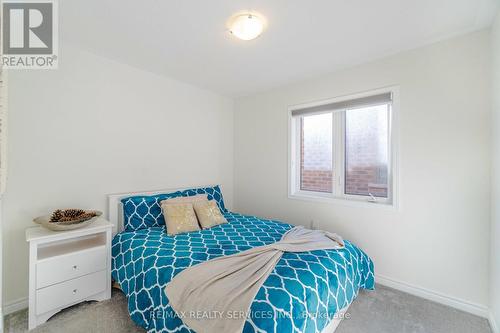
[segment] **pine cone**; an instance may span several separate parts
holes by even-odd
[[[55,222],[59,222],[62,217],[64,216],[63,212],[59,209],[55,210],[57,211],[54,211],[50,219],[50,222],[54,223]]]
[[[73,219],[75,219],[82,215],[83,214],[85,214],[85,211],[81,209],[67,209],[63,211],[65,219],[66,218]]]
[[[86,220],[96,216],[97,215],[95,212],[91,211],[88,212],[81,209],[67,209],[63,210],[57,209],[59,210],[54,211],[50,219],[50,222],[54,223],[59,222],[69,222],[77,220]]]
[[[94,212],[86,212],[79,217],[82,219],[89,219],[94,217],[98,215]]]

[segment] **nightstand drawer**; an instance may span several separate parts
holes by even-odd
[[[107,271],[101,271],[61,283],[37,290],[36,295],[36,314],[42,314],[51,310],[64,307],[80,301],[88,297],[99,293],[107,289]]]
[[[43,288],[51,285],[88,274],[106,269],[107,265],[107,257],[106,246],[103,245],[72,253],[56,256],[41,260],[37,263],[36,274],[36,285],[37,289]]]

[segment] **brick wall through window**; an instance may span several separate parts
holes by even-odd
[[[366,195],[371,194],[378,197],[387,197],[388,171],[387,165],[388,145],[388,110],[386,105],[371,107],[346,112],[345,121],[346,134],[345,139],[346,158],[345,173],[345,194]],[[334,176],[332,144],[332,113],[316,115],[301,117],[300,146],[300,190],[332,193]]]

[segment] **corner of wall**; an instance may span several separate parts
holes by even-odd
[[[491,129],[492,137],[492,142],[491,189],[491,218],[490,233],[491,237],[490,242],[490,281],[489,285],[490,289],[490,296],[489,305],[490,309],[489,318],[490,325],[494,333],[499,332],[500,314],[500,291],[498,285],[500,281],[500,266],[499,262],[500,244],[500,205],[497,203],[500,198],[500,92],[500,11],[498,11],[491,29],[491,77],[492,87],[491,92],[492,96],[491,100],[492,104],[492,125]]]

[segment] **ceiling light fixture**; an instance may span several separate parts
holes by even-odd
[[[238,15],[232,18],[229,25],[230,26],[229,30],[231,34],[242,40],[251,40],[256,38],[261,35],[261,34],[264,29],[264,22],[262,18],[251,13],[247,13]]]

